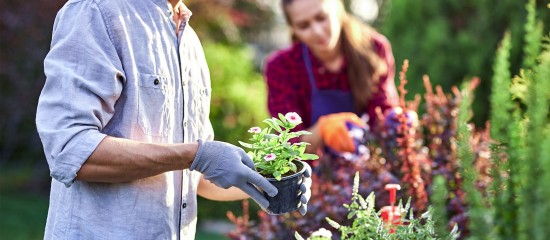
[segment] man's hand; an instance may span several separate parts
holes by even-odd
[[[307,203],[308,203],[311,196],[311,189],[310,191],[312,181],[311,178],[311,174],[312,170],[308,163],[304,163],[306,169],[304,173],[304,178],[300,187],[300,190],[302,193],[298,210],[302,216],[306,214],[307,210]]]
[[[319,132],[324,143],[327,146],[338,152],[353,152],[356,150],[353,140],[349,135],[349,130],[345,123],[353,124],[358,126],[362,128],[366,127],[366,123],[361,120],[355,113],[348,112],[339,113],[326,115],[319,118],[317,125],[318,125]]]
[[[232,186],[239,188],[246,193],[264,209],[269,206],[269,202],[256,187],[256,186],[263,190],[270,196],[275,196],[278,191],[271,183],[254,170],[254,163],[242,148],[226,143],[215,141],[210,141],[204,142],[199,140],[199,146],[194,159],[189,169],[198,171],[202,173],[205,179],[209,180],[219,187],[226,189]]]

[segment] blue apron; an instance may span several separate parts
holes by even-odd
[[[321,90],[317,88],[313,72],[311,60],[309,54],[309,49],[302,43],[302,54],[307,71],[310,84],[312,89],[311,96],[311,125],[314,125],[320,117],[328,114],[344,112],[356,112],[353,96],[350,91],[337,90],[333,89],[327,90]]]
[[[333,89],[329,90],[319,90],[315,83],[315,78],[313,72],[311,60],[309,54],[309,49],[304,45],[302,45],[302,53],[312,91],[311,98],[311,125],[315,124],[321,116],[329,114],[344,112],[353,112],[357,114],[355,107],[353,96],[350,91],[336,90]],[[367,147],[358,147],[366,142],[366,135],[362,135],[358,138],[353,138],[357,150],[352,153],[340,153],[326,146],[324,147],[323,151],[333,157],[341,157],[349,161],[350,160],[359,159],[358,156],[362,156],[369,153]],[[357,129],[365,133],[366,129],[360,128],[350,123],[346,123],[348,130]],[[314,171],[316,171],[317,161],[313,166]]]

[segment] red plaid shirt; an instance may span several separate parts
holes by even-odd
[[[288,48],[278,51],[269,56],[266,63],[265,71],[265,75],[268,87],[268,108],[272,116],[276,116],[280,113],[285,114],[288,112],[297,112],[302,118],[303,124],[298,125],[294,130],[299,131],[310,127],[315,123],[311,123],[311,89],[306,68],[302,56],[301,44],[297,43]],[[371,127],[375,122],[375,108],[380,106],[383,111],[398,103],[398,97],[394,81],[395,69],[394,59],[389,41],[383,35],[376,33],[372,38],[377,52],[386,62],[388,67],[388,71],[387,75],[381,77],[377,91],[371,98],[366,107],[365,111],[370,117],[370,123]],[[317,87],[321,90],[326,89],[337,89],[349,91],[349,85],[346,72],[347,66],[346,60],[339,72],[331,72],[327,70],[317,58],[310,53],[310,58],[312,62],[312,67]]]

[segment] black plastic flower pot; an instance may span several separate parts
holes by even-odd
[[[300,190],[300,186],[303,180],[303,174],[305,170],[304,162],[300,161],[294,161],[299,171],[291,175],[287,176],[283,176],[279,181],[274,178],[267,178],[269,182],[273,184],[278,190],[277,196],[271,197],[265,193],[263,195],[269,200],[269,206],[266,211],[268,214],[275,215],[283,214],[298,209],[299,204],[302,193]]]

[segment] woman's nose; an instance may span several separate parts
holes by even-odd
[[[324,31],[323,30],[323,25],[320,23],[314,23],[311,25],[312,33],[316,36],[322,36]]]

